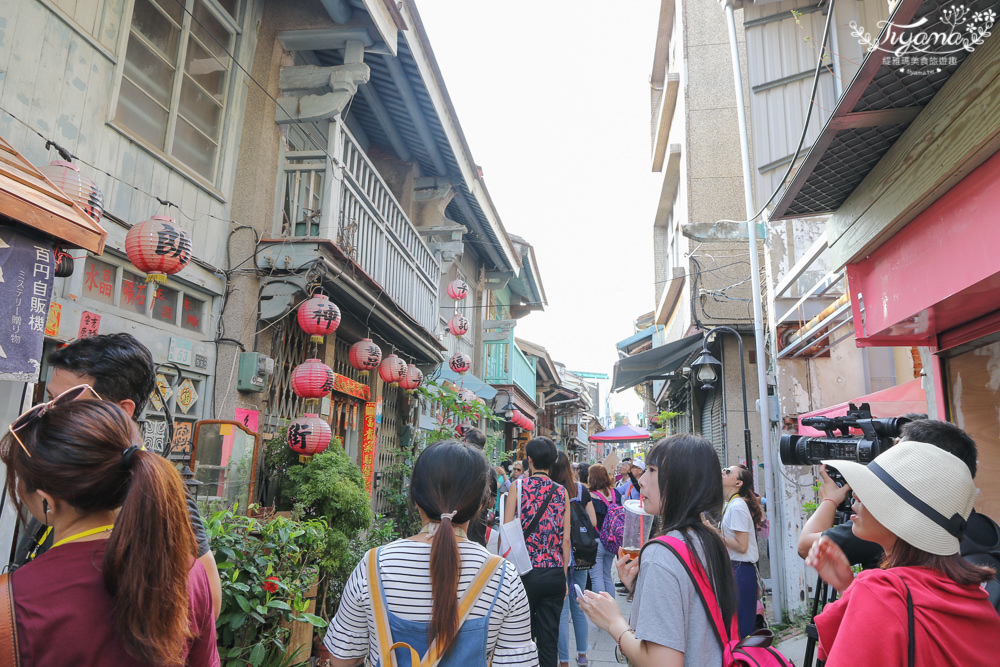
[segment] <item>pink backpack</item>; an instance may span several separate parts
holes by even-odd
[[[599,539],[607,551],[617,557],[623,538],[625,511],[624,507],[615,501],[615,493],[613,489],[608,500],[602,494],[598,494],[601,499],[605,501],[607,512],[598,534]]]
[[[721,609],[707,576],[699,561],[693,557],[687,545],[680,539],[668,536],[661,536],[655,539],[674,552],[683,564],[691,579],[707,612],[714,624],[717,636],[723,648],[723,667],[794,667],[794,663],[772,647],[773,633],[768,629],[762,629],[742,639],[729,639],[738,636],[737,625],[735,615],[731,620],[728,632],[723,622]]]

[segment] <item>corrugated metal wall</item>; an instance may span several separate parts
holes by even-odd
[[[751,133],[753,145],[756,201],[762,204],[778,186],[800,137],[805,120],[813,74],[819,54],[828,3],[817,4],[795,0],[759,5],[744,5],[744,20],[748,58],[747,81],[751,91]],[[878,22],[887,19],[888,9],[885,1],[869,0],[865,2],[840,2],[835,4],[835,21],[827,47],[833,55],[827,58],[818,86],[816,103],[800,158],[806,155],[838,102],[837,91],[846,89],[856,73],[863,59],[862,49],[849,24],[854,21],[869,33],[876,34],[879,30]],[[841,81],[838,89],[836,78],[838,68]]]

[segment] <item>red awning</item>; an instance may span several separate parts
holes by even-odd
[[[804,418],[819,416],[842,416],[847,413],[848,403],[853,403],[858,406],[863,403],[869,403],[873,417],[889,418],[902,416],[907,413],[914,413],[923,414],[927,412],[927,401],[925,392],[921,385],[920,378],[908,382],[860,397],[829,407],[815,411],[798,415],[798,434],[812,436],[823,436],[824,432],[802,425],[800,421]]]

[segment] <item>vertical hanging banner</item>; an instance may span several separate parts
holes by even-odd
[[[377,444],[376,423],[376,402],[366,402],[362,424],[362,452],[361,469],[368,493],[372,494],[373,478]]]
[[[6,224],[0,237],[0,322],[7,324],[0,336],[0,380],[27,382],[34,382],[38,380],[44,334],[52,292],[54,273],[53,244],[17,232]]]

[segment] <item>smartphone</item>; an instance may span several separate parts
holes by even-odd
[[[583,598],[584,596],[584,592],[579,585],[580,584],[574,584],[574,585],[578,598]]]

